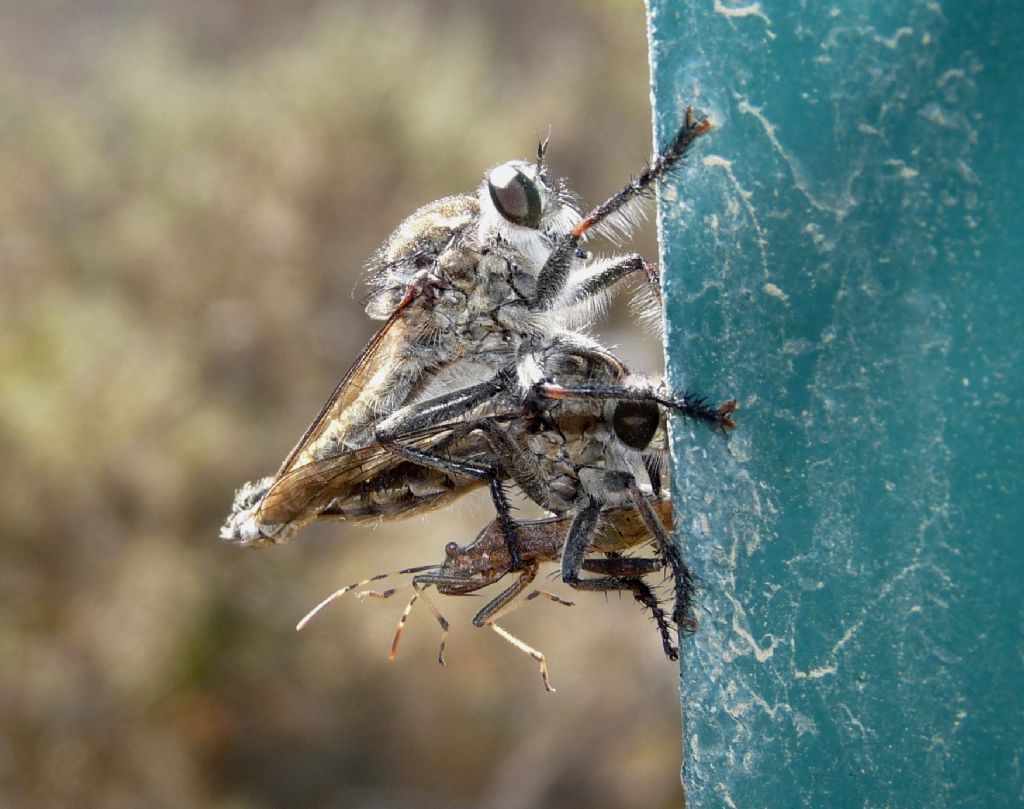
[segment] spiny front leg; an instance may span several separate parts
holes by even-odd
[[[563,552],[561,570],[563,580],[575,589],[587,591],[629,591],[646,607],[650,608],[667,643],[668,628],[656,599],[650,589],[642,579],[629,575],[606,575],[591,579],[581,578],[580,573],[589,567],[598,568],[594,561],[585,559],[601,514],[601,503],[592,497],[587,506],[577,514],[570,529]],[[627,565],[620,569],[614,567],[615,559],[609,559],[600,566],[606,570],[620,572],[628,569],[629,560],[620,560]]]
[[[640,212],[633,209],[635,203],[652,194],[658,182],[683,163],[690,147],[697,138],[711,129],[711,123],[707,118],[697,119],[691,107],[687,108],[683,124],[673,139],[645,169],[611,197],[588,213],[571,232],[562,238],[549,255],[538,275],[537,294],[530,307],[537,311],[543,311],[557,304],[560,295],[564,291],[575,259],[586,257],[580,248],[581,241],[592,230],[614,237],[630,230]]]
[[[583,566],[584,570],[608,576],[615,576],[636,582],[630,589],[637,602],[650,611],[658,628],[665,655],[673,661],[678,659],[678,650],[672,639],[672,628],[659,600],[650,587],[641,577],[664,569],[666,562],[662,559],[653,559],[615,556],[611,558],[599,559],[585,559]]]
[[[673,538],[658,518],[646,497],[633,480],[628,487],[629,493],[640,516],[671,569],[675,592],[675,602],[672,615],[672,619],[683,632],[693,632],[696,628],[696,622],[692,615],[693,596],[695,587],[692,574]]]

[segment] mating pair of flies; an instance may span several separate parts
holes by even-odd
[[[637,254],[596,258],[582,246],[594,234],[617,240],[629,233],[657,182],[681,165],[692,143],[711,126],[688,109],[681,129],[650,165],[608,200],[582,217],[570,189],[547,174],[544,140],[534,161],[510,161],[490,171],[476,193],[447,197],[420,208],[394,231],[369,262],[368,314],[384,322],[275,475],[242,486],[220,535],[248,547],[289,542],[309,521],[330,519],[363,522],[402,518],[433,510],[478,487],[488,486],[498,516],[470,545],[447,544],[444,563],[377,576],[339,590],[314,610],[299,626],[340,595],[390,575],[411,574],[414,593],[399,623],[395,646],[414,602],[423,597],[444,631],[439,658],[442,664],[448,624],[423,592],[430,587],[445,595],[466,595],[512,575],[515,580],[473,617],[537,660],[547,689],[551,690],[543,655],[494,623],[519,603],[547,593],[536,591],[516,602],[533,581],[542,562],[560,560],[562,580],[578,590],[629,591],[656,619],[667,656],[677,658],[668,620],[685,629],[692,627],[692,578],[664,523],[671,520],[671,504],[662,488],[661,471],[667,451],[665,415],[673,412],[725,431],[732,427],[733,400],[713,408],[700,396],[671,394],[664,386],[630,372],[611,352],[581,332],[619,282],[640,274],[657,293],[657,270]],[[544,520],[514,520],[505,489],[509,481],[553,516]],[[667,568],[675,601],[668,617],[644,576]],[[654,558],[626,556],[628,550],[651,541]],[[453,387],[453,381],[474,376],[482,381]]]

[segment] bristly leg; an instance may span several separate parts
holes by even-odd
[[[651,291],[659,307],[663,307],[664,303],[661,290],[661,278],[659,266],[652,262],[645,261],[644,266],[645,275],[648,287]]]
[[[580,222],[571,233],[577,240],[590,230],[610,220],[614,224],[614,216],[621,213],[628,204],[652,192],[656,183],[667,175],[681,164],[688,150],[695,140],[713,127],[708,118],[697,120],[692,107],[687,107],[684,123],[668,146],[661,151],[653,163],[649,165],[627,185],[611,198],[597,207]]]
[[[636,485],[635,480],[628,490],[636,508],[649,532],[655,541],[655,545],[666,560],[671,571],[675,593],[675,602],[672,615],[672,619],[683,632],[692,631],[696,624],[690,616],[693,600],[694,584],[692,575],[679,549],[658,518],[644,494]]]
[[[499,475],[495,472],[489,483],[490,491],[510,559],[510,570],[519,570],[523,568],[523,563],[517,539],[518,522],[511,516],[512,508]]]
[[[650,588],[642,579],[616,575],[614,565],[634,561],[627,559],[604,559],[601,567],[610,573],[597,578],[590,579],[580,578],[580,572],[588,568],[595,571],[596,565],[588,565],[585,556],[601,512],[600,502],[592,498],[590,503],[577,514],[573,521],[564,546],[561,569],[563,581],[578,590],[606,592],[617,590],[631,592],[639,603],[651,610],[659,627],[666,655],[673,660],[678,658],[678,653],[671,641],[669,625],[657,600]],[[662,530],[661,545],[672,543]],[[636,492],[635,481],[629,476],[630,484]],[[677,571],[677,565],[672,563],[673,572]],[[649,511],[651,507],[644,500]]]
[[[564,293],[574,258],[578,257],[580,241],[591,231],[599,232],[613,239],[630,230],[636,218],[630,211],[631,204],[652,194],[656,183],[682,164],[689,148],[697,138],[711,129],[711,123],[706,117],[697,121],[692,108],[687,108],[684,123],[670,144],[638,175],[606,201],[597,206],[580,221],[578,225],[557,244],[538,273],[536,298],[530,308],[543,311]]]
[[[651,558],[625,557],[610,553],[606,559],[589,559],[584,561],[583,570],[634,582],[629,588],[637,602],[644,608],[649,609],[657,625],[666,656],[673,661],[678,660],[678,650],[672,641],[672,627],[659,600],[651,588],[641,577],[664,569],[669,563],[663,558],[649,559]]]
[[[670,624],[657,598],[649,586],[641,580],[637,580],[637,586],[633,591],[634,598],[644,607],[649,609],[658,627],[662,642],[664,652],[668,659],[674,661],[678,660],[678,650],[672,641]]]

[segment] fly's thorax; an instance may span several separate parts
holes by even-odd
[[[529,309],[528,301],[535,288],[535,280],[524,267],[523,256],[507,245],[491,245],[477,254],[471,273],[463,273],[453,283],[463,295],[460,308],[445,322],[437,321],[439,330],[450,332],[462,345],[465,357],[491,368],[502,367],[510,363],[524,335],[533,328],[533,316]],[[452,277],[440,271],[440,284],[448,283]]]
[[[410,336],[421,335],[434,353],[437,367],[465,356],[491,367],[506,364],[524,332],[532,326],[527,297],[535,291],[535,280],[526,268],[523,255],[505,243],[482,247],[466,234],[443,247],[428,270],[418,270],[416,276],[408,276],[413,298],[406,302],[401,317],[407,323]],[[403,275],[396,270],[390,277],[397,279]],[[386,298],[378,296],[378,303]]]
[[[423,206],[407,218],[397,227],[369,261],[367,267],[367,282],[370,292],[366,310],[371,317],[384,320],[392,314],[404,298],[408,286],[416,280],[420,273],[431,270],[445,252],[459,247],[460,242],[466,240],[473,241],[480,210],[475,196],[469,195],[458,195],[441,199]],[[477,252],[472,244],[466,244],[465,248],[470,256]],[[459,260],[460,256],[456,253],[449,256],[451,262]]]
[[[424,323],[424,330],[431,329],[437,332],[453,332],[465,329],[467,323],[468,303],[467,295],[457,290],[451,289],[437,289],[433,296],[433,306],[430,307],[428,316]]]
[[[528,300],[527,296],[532,290],[531,281],[523,276],[529,275],[523,270],[523,258],[518,252],[499,246],[489,247],[478,254],[472,286],[465,288],[467,300],[467,319],[497,319],[501,309],[508,307],[509,311],[516,308],[525,309]]]
[[[416,395],[438,367],[448,365],[460,358],[465,343],[451,333],[439,330],[434,315],[415,311],[421,302],[413,303],[412,317],[389,332],[390,339],[381,345],[367,376],[354,391],[354,395],[332,419],[324,423],[320,432],[311,439],[296,459],[295,466],[333,457],[343,452],[370,444],[374,441],[377,423]]]
[[[483,269],[480,264],[481,252],[479,245],[474,240],[462,238],[443,247],[431,266],[433,288],[455,290],[467,296],[471,295],[479,284]]]

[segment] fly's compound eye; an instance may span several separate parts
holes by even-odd
[[[660,412],[656,403],[648,401],[620,401],[615,408],[612,419],[612,427],[617,437],[626,445],[637,450],[645,450],[657,431],[660,421]]]
[[[511,164],[505,164],[493,170],[488,177],[488,187],[492,202],[503,217],[514,224],[533,229],[539,228],[542,216],[541,197],[535,182]]]

